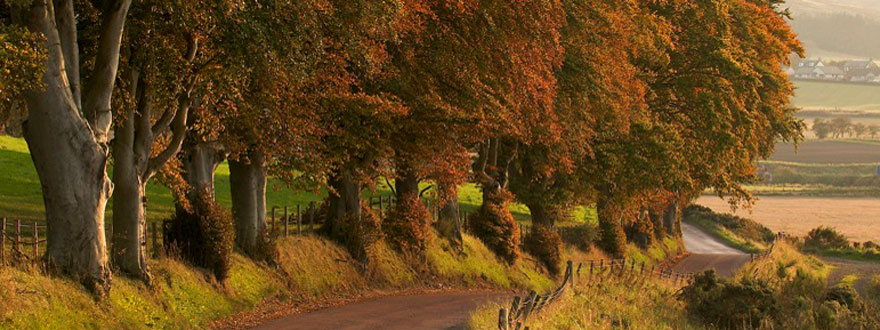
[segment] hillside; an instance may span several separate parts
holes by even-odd
[[[880,1],[866,0],[789,0],[781,7],[789,8],[792,14],[791,26],[806,47],[808,57],[818,57],[842,59],[847,58],[880,58],[880,43],[872,42],[880,32]]]

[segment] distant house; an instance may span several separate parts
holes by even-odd
[[[845,72],[841,69],[835,66],[823,66],[821,67],[815,67],[814,70],[816,73],[818,79],[835,80],[844,80],[846,76]]]
[[[833,80],[838,80],[836,81],[844,80],[846,76],[844,71],[835,66],[826,66],[802,67],[795,71],[794,78],[803,79]]]
[[[859,70],[876,69],[880,68],[877,64],[872,58],[868,60],[851,60],[844,62],[843,66],[843,70],[846,72],[854,71],[855,70]]]
[[[874,68],[862,68],[846,70],[847,81],[858,82],[873,82],[880,78],[880,68],[876,67]]]
[[[800,68],[808,68],[823,67],[824,65],[821,58],[817,59],[805,59],[798,62],[797,67]]]
[[[797,71],[795,69],[791,67],[785,66],[783,68],[785,72],[788,76],[793,76],[795,75]]]

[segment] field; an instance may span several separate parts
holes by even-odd
[[[808,197],[773,197],[765,196],[760,198],[750,210],[738,209],[734,214],[750,218],[766,226],[774,231],[781,231],[800,236],[807,234],[810,230],[819,226],[832,226],[852,240],[857,241],[880,241],[880,199],[864,198],[830,198]],[[704,196],[698,199],[697,203],[708,207],[717,212],[726,213],[731,213],[729,204],[722,199],[712,196]]]
[[[41,189],[38,177],[24,140],[7,136],[0,136],[0,217],[25,220],[42,220],[44,212]],[[309,202],[319,203],[327,196],[327,190],[319,189],[315,192],[292,190],[279,180],[269,179],[267,186],[267,213],[274,206],[278,207],[299,205],[307,206]],[[172,191],[161,185],[152,182],[147,185],[148,204],[147,209],[147,221],[159,221],[169,218],[174,211]],[[228,165],[222,163],[215,173],[215,183],[216,199],[227,208],[231,207]],[[479,189],[474,184],[466,184],[459,187],[459,201],[462,211],[473,212],[482,204],[482,196]],[[578,207],[573,214],[572,222],[595,221],[595,212],[592,208]],[[379,183],[363,192],[363,196],[390,196],[391,192],[382,179]],[[530,218],[528,208],[521,204],[511,204],[510,211],[520,221],[526,221]],[[112,214],[112,207],[108,204],[106,217],[108,222]]]
[[[873,143],[865,141],[835,140],[810,140],[799,143],[796,150],[794,145],[790,143],[778,143],[774,152],[770,159],[772,161],[818,164],[853,164],[880,163],[880,144]]]
[[[795,95],[793,101],[794,106],[808,110],[837,110],[860,111],[880,111],[880,85],[875,86],[859,84],[837,83],[798,80],[793,82],[796,88]]]

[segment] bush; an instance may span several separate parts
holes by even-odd
[[[508,263],[512,265],[519,255],[519,230],[517,225],[509,211],[508,204],[512,197],[508,192],[501,190],[499,192],[488,194],[477,214],[472,220],[470,225],[473,233],[483,241],[487,247]]]
[[[231,264],[231,258],[234,246],[234,229],[231,214],[223,207],[214,201],[209,193],[202,193],[190,204],[190,210],[182,207],[178,207],[174,216],[167,222],[163,229],[165,250],[170,252],[195,265],[212,270],[215,276],[221,282],[228,277]]]
[[[428,212],[422,203],[418,199],[417,195],[405,196],[405,197],[398,201],[387,215],[382,224],[382,229],[385,235],[387,242],[395,249],[401,252],[414,252],[420,255],[424,252],[425,244],[425,240],[429,231],[428,220],[429,216]]]
[[[365,264],[369,262],[369,258],[368,249],[375,243],[382,238],[381,227],[381,220],[368,206],[366,201],[361,201],[360,218],[352,212],[346,213],[344,217],[335,221],[327,221],[326,218],[329,213],[329,203],[323,202],[317,213],[316,220],[321,215],[324,225],[321,231],[331,239],[343,245],[355,259]]]
[[[622,226],[619,222],[609,219],[604,219],[600,217],[599,221],[600,241],[600,247],[607,253],[614,258],[622,258],[626,249],[626,245],[627,239]]]
[[[777,312],[777,301],[770,287],[764,281],[753,281],[745,279],[740,282],[734,282],[730,280],[718,277],[712,269],[703,273],[696,275],[693,282],[682,289],[680,297],[686,304],[686,308],[689,313],[707,323],[723,329],[757,328],[767,319],[772,319]]]
[[[650,219],[644,218],[646,219],[640,219],[631,223],[625,227],[625,235],[628,240],[637,244],[641,249],[646,249],[654,244],[654,231],[653,224]]]
[[[524,241],[525,249],[543,263],[551,275],[558,275],[560,271],[561,259],[562,237],[555,231],[543,225],[536,225],[529,234],[525,236]]]
[[[589,224],[582,224],[575,226],[558,228],[560,229],[558,231],[561,237],[562,241],[579,249],[585,252],[589,252],[593,245],[598,239],[598,230],[596,225],[587,223]]]
[[[846,237],[839,233],[834,228],[821,226],[810,231],[804,240],[804,246],[808,248],[829,249],[844,249],[849,247],[849,242]]]
[[[860,298],[857,292],[851,286],[847,285],[839,285],[829,289],[825,295],[825,301],[834,301],[841,305],[841,306],[845,306],[851,309],[855,308],[860,302]]]

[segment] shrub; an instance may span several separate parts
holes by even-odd
[[[845,306],[851,309],[855,308],[860,301],[860,298],[856,290],[849,285],[838,285],[831,288],[826,292],[825,297],[825,301],[834,301],[843,306]]]
[[[739,282],[718,277],[712,269],[703,273],[696,275],[693,282],[682,289],[680,297],[686,304],[687,311],[691,314],[707,323],[723,329],[757,328],[764,320],[773,318],[777,312],[777,301],[770,287],[764,281],[753,281],[745,279]]]
[[[420,255],[424,252],[425,240],[429,232],[428,219],[429,217],[428,212],[415,193],[410,196],[406,196],[397,203],[387,215],[382,224],[382,229],[388,243],[395,249],[402,252],[414,252]]]
[[[833,228],[821,226],[810,231],[803,241],[806,248],[831,249],[844,249],[849,247],[849,243],[847,239]]]
[[[666,236],[667,232],[664,224],[662,215],[654,212],[650,212],[648,217],[652,224],[654,231],[654,235],[656,240],[662,240]]]
[[[600,241],[600,247],[607,253],[614,258],[622,258],[624,253],[626,250],[626,245],[627,239],[622,226],[619,222],[611,219],[604,219],[600,217],[599,221]]]
[[[503,190],[497,191],[499,192],[487,194],[483,203],[476,215],[472,220],[470,225],[473,233],[483,241],[487,247],[508,263],[512,265],[519,255],[518,247],[519,245],[519,230],[508,208],[508,204],[512,197],[509,193]]]
[[[631,223],[625,227],[625,235],[628,240],[637,244],[641,249],[646,249],[654,243],[654,231],[653,224],[650,219],[644,218],[646,219],[640,219]]]
[[[524,245],[526,250],[541,261],[552,275],[556,275],[560,273],[561,258],[562,238],[555,230],[543,225],[536,225],[524,239]]]
[[[561,237],[562,241],[579,249],[582,251],[586,252],[590,251],[591,247],[598,239],[598,228],[593,224],[587,223],[569,227],[563,227],[558,230]]]
[[[368,249],[376,242],[381,239],[381,221],[377,215],[366,205],[366,201],[361,201],[360,217],[353,212],[348,212],[343,218],[332,221],[325,221],[329,208],[328,203],[323,203],[317,212],[316,219],[321,215],[324,225],[321,231],[331,239],[346,247],[352,257],[361,262],[367,264],[369,260]]]
[[[166,250],[198,266],[210,269],[219,281],[225,280],[228,276],[231,265],[231,257],[234,246],[234,229],[231,214],[223,207],[214,201],[210,193],[201,193],[191,204],[189,209],[178,207],[174,216],[164,227],[164,243]]]

